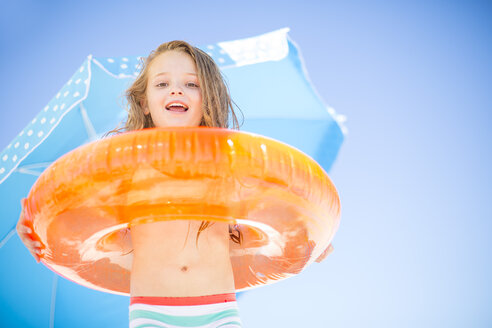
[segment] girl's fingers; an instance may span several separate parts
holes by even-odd
[[[37,241],[35,242],[31,242],[29,246],[30,246],[29,248],[33,250],[40,251],[41,251],[42,247],[41,249],[41,243]]]
[[[28,249],[31,254],[35,259],[38,264],[40,261],[40,256],[42,253],[41,245],[42,246],[41,242],[32,239],[30,235],[33,233],[32,229],[24,224],[23,223],[24,210],[26,198],[21,198],[21,214],[17,226],[17,231],[19,236],[21,240]]]
[[[22,233],[19,235],[22,241],[28,249],[32,252],[36,250],[40,251],[42,246],[41,242],[32,240],[27,234]]]
[[[21,225],[20,227],[19,225],[19,231],[24,234],[30,234],[32,233],[32,229],[26,226]]]
[[[41,253],[42,253],[41,249],[34,249],[30,252],[31,254],[34,258],[35,258],[37,262],[39,262]]]

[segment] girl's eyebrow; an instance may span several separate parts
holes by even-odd
[[[170,73],[168,72],[161,72],[155,75],[154,76],[153,78],[155,78],[161,75],[166,75]],[[188,75],[197,76],[197,74],[188,72],[184,73],[184,74]]]

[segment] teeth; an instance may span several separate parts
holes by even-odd
[[[178,103],[172,103],[170,104],[166,107],[177,106],[185,108],[188,108],[182,104]]]

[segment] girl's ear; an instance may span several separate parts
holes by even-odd
[[[144,99],[140,101],[140,105],[143,110],[145,115],[151,114],[150,113],[150,112],[148,108],[147,103],[145,99]]]

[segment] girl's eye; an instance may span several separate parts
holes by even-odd
[[[198,87],[198,85],[192,82],[191,82],[187,83],[188,88],[189,87],[196,88]]]
[[[165,86],[169,85],[167,83],[163,82],[158,84],[157,83],[157,87]]]

